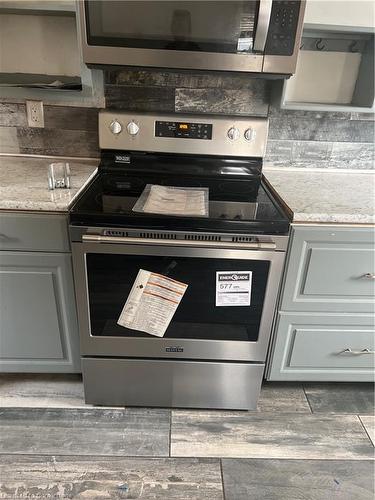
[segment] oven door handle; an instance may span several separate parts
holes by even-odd
[[[114,244],[147,244],[169,246],[198,247],[223,248],[249,249],[254,250],[262,249],[276,250],[276,244],[273,240],[263,241],[260,238],[253,242],[229,242],[211,241],[187,240],[159,239],[128,237],[116,237],[88,234],[82,236],[82,242]]]
[[[259,51],[263,52],[265,48],[269,27],[272,8],[272,0],[260,0],[257,26],[255,34],[253,48],[255,51]]]

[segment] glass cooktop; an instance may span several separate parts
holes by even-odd
[[[251,232],[287,233],[289,226],[289,218],[262,179],[260,169],[238,167],[231,159],[233,165],[225,165],[225,172],[221,163],[219,170],[216,162],[214,169],[206,168],[203,175],[194,168],[175,170],[152,168],[144,169],[123,167],[119,169],[99,168],[98,173],[72,207],[70,211],[70,223],[76,225],[90,225],[106,227],[131,227],[176,230],[246,233]],[[208,217],[186,217],[135,212],[133,207],[147,184],[181,187],[206,187],[209,191],[209,202]]]

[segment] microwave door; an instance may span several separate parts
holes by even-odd
[[[270,0],[215,0],[185,1],[141,0],[133,1],[92,0],[84,2],[86,18],[87,41],[91,45],[157,50],[230,54],[249,54],[254,52],[254,34],[258,17],[262,20],[260,27],[264,27],[264,19],[269,6]],[[262,30],[258,30],[261,37]]]
[[[262,72],[263,55],[253,49],[259,7],[263,1],[240,1],[236,0],[204,1],[119,1],[93,1],[79,3],[83,54],[85,63],[94,65],[111,64],[126,66],[234,71]]]

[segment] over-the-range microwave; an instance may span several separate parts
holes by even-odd
[[[246,1],[228,0],[165,0],[137,1],[86,0],[79,2],[82,46],[84,62],[89,65],[120,65],[125,66],[244,72],[261,74],[265,77],[275,75],[289,76],[294,73],[300,43],[305,5],[305,0],[250,0]]]

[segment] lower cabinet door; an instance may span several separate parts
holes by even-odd
[[[28,252],[0,252],[0,372],[80,372],[79,343],[71,260],[71,254]]]
[[[355,315],[333,314],[325,315],[318,313],[313,314],[279,313],[267,372],[269,380],[332,381],[372,381],[374,377],[375,346],[374,329],[374,316],[369,314]]]

